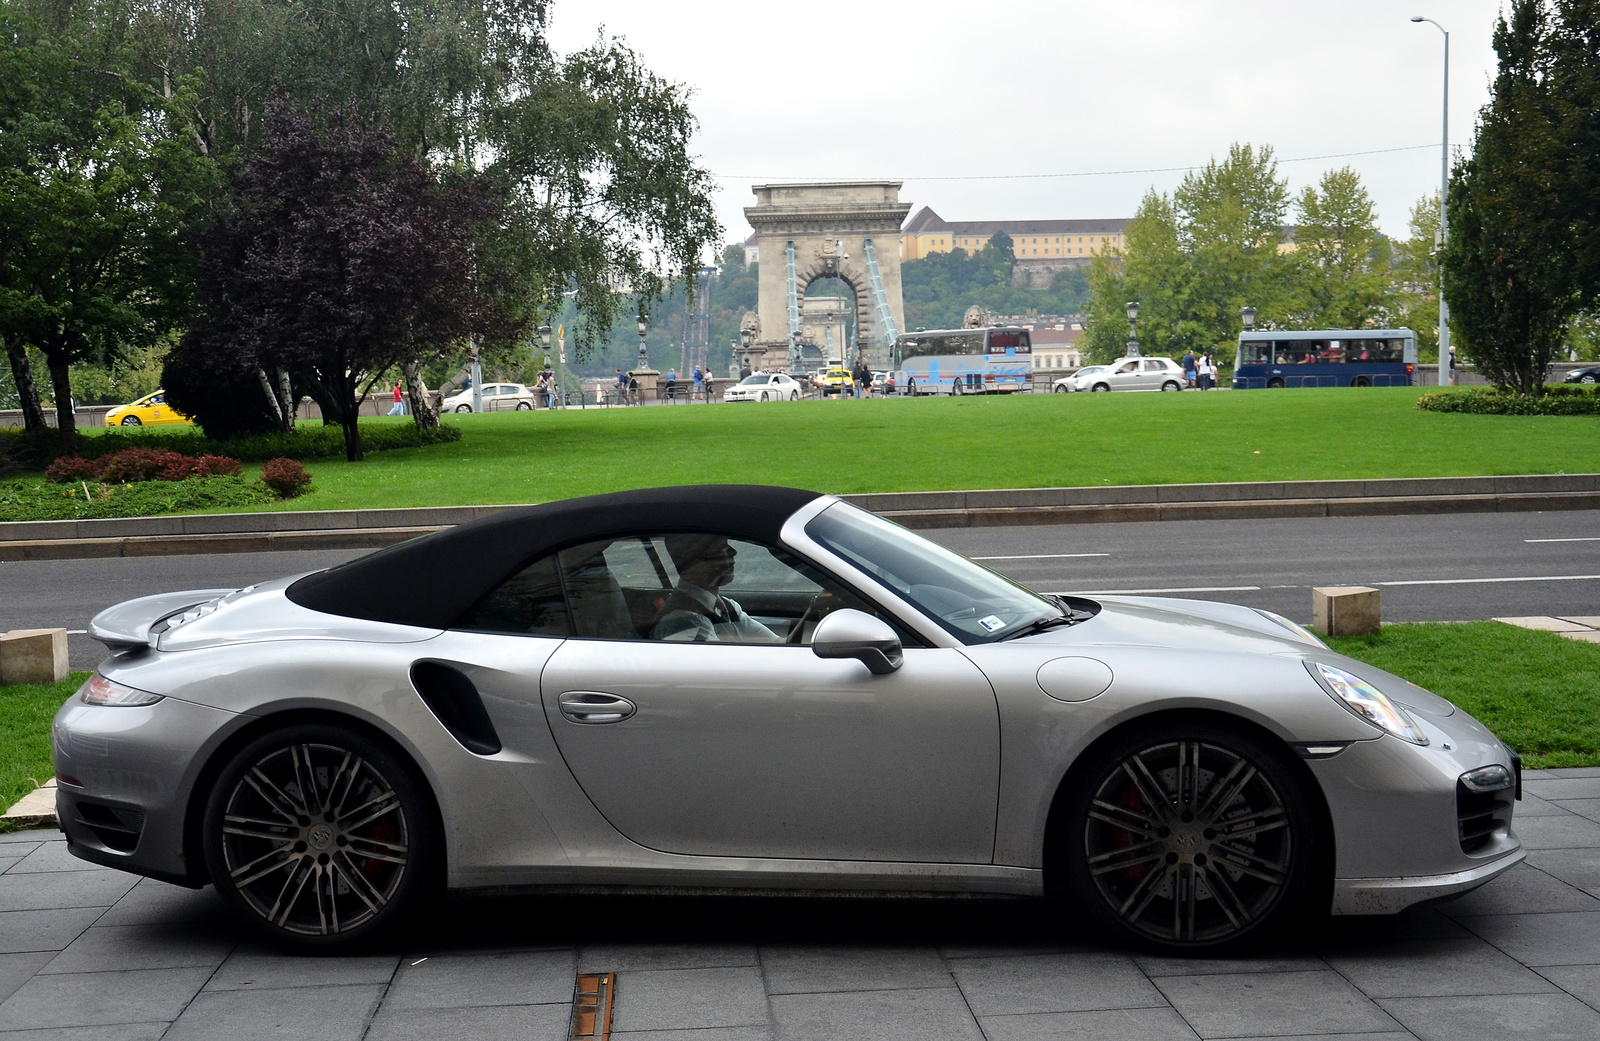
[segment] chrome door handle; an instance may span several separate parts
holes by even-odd
[[[607,693],[587,691],[570,691],[559,695],[558,702],[561,713],[570,721],[581,724],[595,724],[619,722],[632,716],[636,711],[636,705],[628,699]]]

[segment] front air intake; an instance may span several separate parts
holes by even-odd
[[[124,853],[132,852],[136,848],[145,823],[145,812],[138,809],[80,801],[76,806],[78,822],[86,826],[105,847],[111,850]]]
[[[1515,792],[1511,786],[1495,791],[1472,791],[1465,783],[1458,781],[1456,789],[1458,828],[1460,847],[1464,853],[1473,854],[1483,851],[1494,843],[1496,835],[1509,829]]]

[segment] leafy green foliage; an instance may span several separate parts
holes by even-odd
[[[230,512],[274,502],[278,497],[263,484],[240,476],[192,477],[181,481],[146,481],[121,485],[88,483],[82,484],[48,484],[25,481],[0,482],[0,521],[20,521],[149,516],[185,512]]]
[[[1466,390],[1429,393],[1418,399],[1417,408],[1428,411],[1467,413],[1485,415],[1546,416],[1600,415],[1600,387],[1585,387],[1574,385],[1553,385],[1544,388],[1544,393],[1538,397],[1507,392],[1496,388],[1471,388]]]
[[[1438,296],[1439,274],[1437,240],[1440,224],[1439,194],[1435,193],[1415,202],[1408,219],[1409,238],[1394,244],[1391,276],[1394,288],[1393,319],[1398,327],[1409,328],[1417,333],[1419,361],[1438,362]]]
[[[1384,626],[1377,635],[1328,639],[1334,649],[1410,680],[1446,698],[1482,722],[1511,747],[1521,753],[1528,768],[1600,766],[1600,646],[1490,621],[1467,623],[1412,623]]]
[[[89,460],[133,448],[152,448],[174,451],[188,456],[223,455],[249,462],[285,457],[304,460],[344,456],[344,436],[341,428],[305,423],[294,434],[270,433],[225,440],[211,440],[198,431],[166,431],[139,428],[133,431],[116,428],[91,433],[79,440],[80,455]],[[406,422],[387,422],[380,419],[362,423],[362,440],[365,451],[372,452],[447,444],[461,440],[461,429],[453,426],[423,429]],[[41,470],[53,459],[53,439],[12,428],[0,430],[0,458],[10,458],[18,468]]]
[[[1392,291],[1387,243],[1378,230],[1376,209],[1354,169],[1347,167],[1325,173],[1319,186],[1307,186],[1296,202],[1295,251],[1288,256],[1289,275],[1298,301],[1292,321],[1300,327],[1334,329],[1360,328],[1384,313]]]

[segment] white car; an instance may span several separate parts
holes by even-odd
[[[511,383],[489,383],[482,386],[482,411],[530,410],[543,404],[542,396],[524,385]],[[460,413],[469,413],[473,411],[473,391],[469,388],[444,399],[441,403],[441,413],[455,412]]]
[[[802,385],[785,373],[775,373],[755,372],[724,392],[723,400],[727,402],[750,401],[798,401],[802,395]]]
[[[1055,379],[1052,384],[1052,392],[1057,393],[1066,393],[1073,392],[1079,389],[1074,382],[1080,377],[1085,377],[1107,371],[1110,366],[1100,365],[1093,365],[1080,368],[1071,374]]]
[[[1170,358],[1158,357],[1123,357],[1105,366],[1086,368],[1065,379],[1065,383],[1074,390],[1100,392],[1116,390],[1180,392],[1185,386],[1185,376],[1180,366]]]

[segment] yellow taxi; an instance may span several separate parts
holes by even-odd
[[[853,394],[855,383],[850,371],[841,367],[832,367],[821,371],[813,379],[813,385],[821,389],[825,395]]]
[[[105,416],[106,425],[133,426],[190,423],[191,419],[166,404],[164,390],[158,390],[131,403],[113,408]]]

